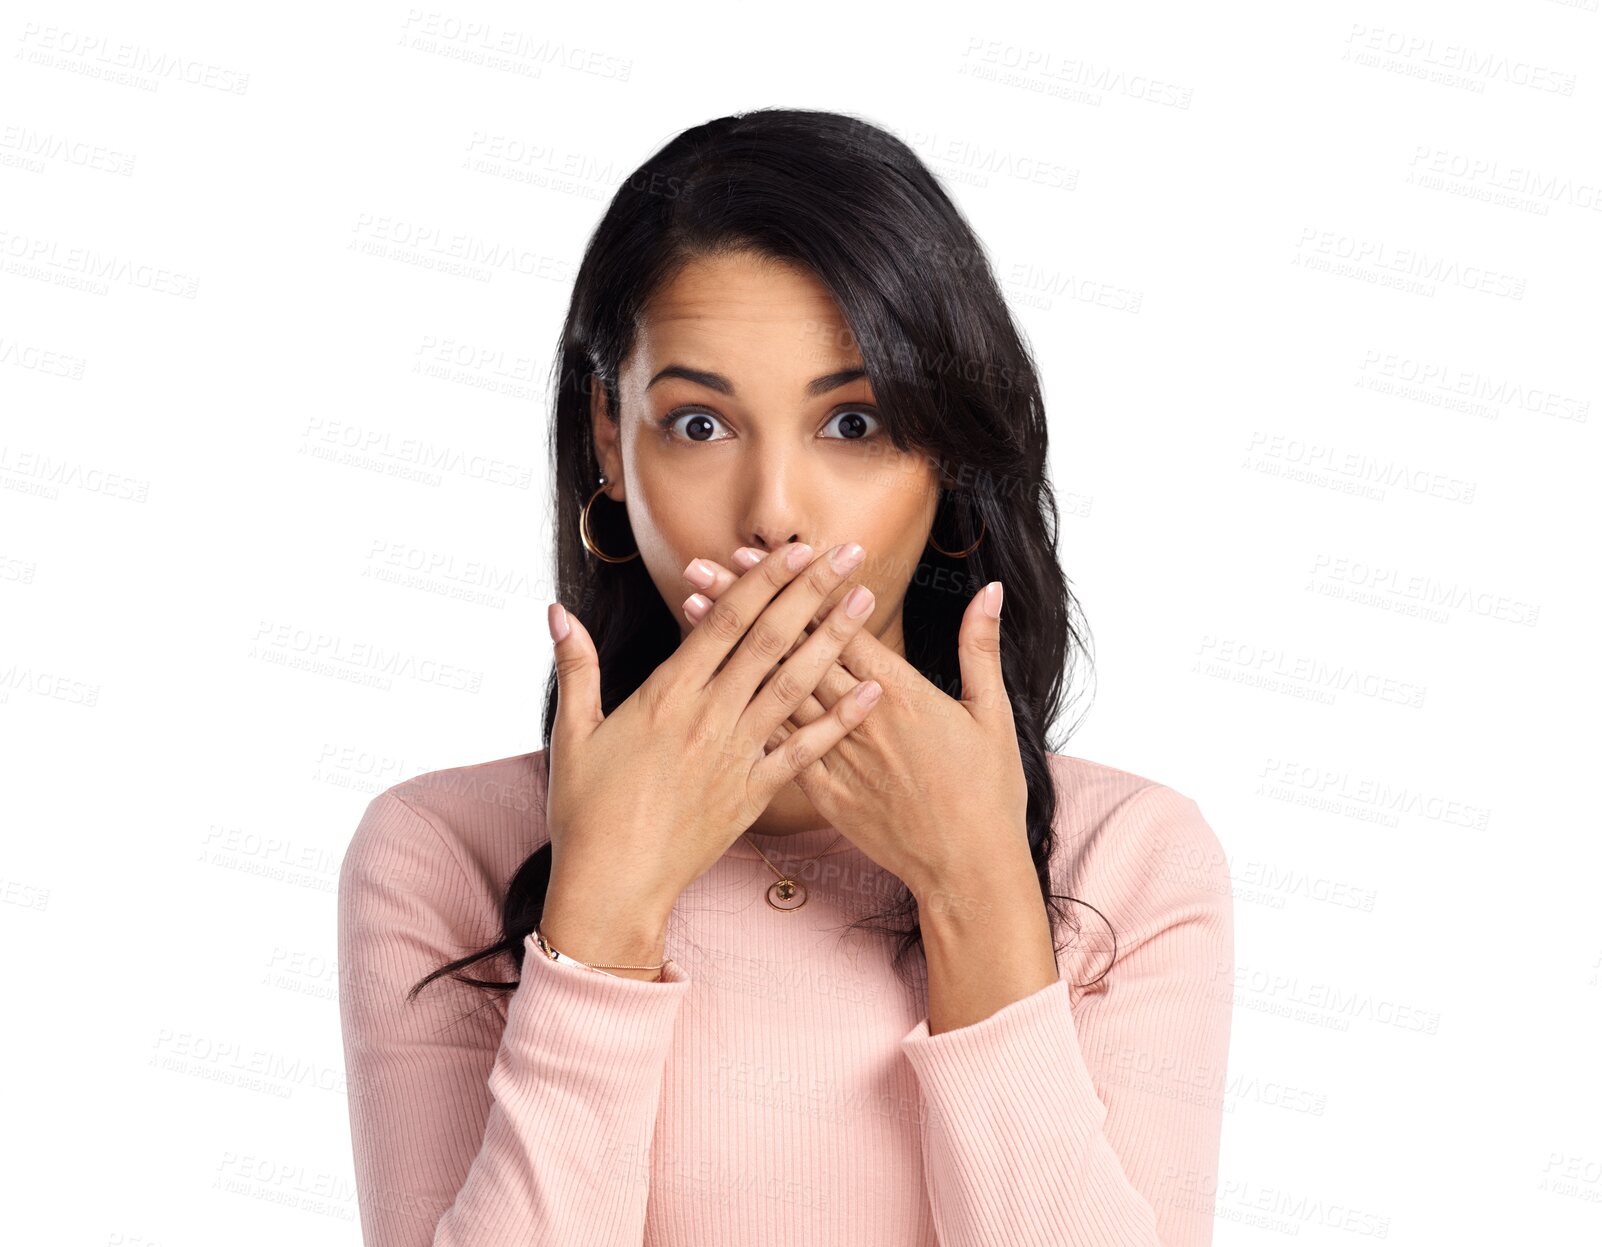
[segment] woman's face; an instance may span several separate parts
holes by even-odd
[[[599,383],[592,387],[591,419],[608,497],[625,503],[642,561],[685,636],[692,627],[680,608],[694,589],[682,576],[692,558],[707,557],[738,573],[731,556],[743,544],[766,552],[795,539],[822,553],[837,543],[858,541],[866,555],[854,574],[825,600],[831,608],[855,582],[868,585],[877,601],[865,626],[896,653],[904,655],[901,626],[904,595],[930,534],[939,495],[938,469],[926,455],[899,451],[890,442],[852,334],[825,287],[804,270],[749,254],[695,260],[650,303],[634,349],[620,370],[620,421],[608,419]]]

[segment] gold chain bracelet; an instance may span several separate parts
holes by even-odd
[[[661,972],[666,962],[653,966],[619,965],[608,965],[585,963],[559,951],[550,943],[536,927],[533,933],[537,944],[547,957],[554,962],[566,961],[574,965],[593,970],[618,969],[650,970]]]

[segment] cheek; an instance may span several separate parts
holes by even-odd
[[[675,506],[670,498],[649,495],[645,489],[637,489],[630,499],[630,521],[643,562],[666,608],[680,628],[681,636],[687,635],[693,626],[683,614],[683,602],[698,589],[683,577],[683,569],[694,558],[703,557],[724,563],[729,551],[729,544],[710,509]]]
[[[682,582],[682,569],[691,558],[709,553],[706,510],[687,507],[678,498],[674,485],[645,473],[633,479],[628,504],[628,519],[641,555],[659,586]],[[684,582],[686,596],[691,590],[688,582]]]
[[[904,487],[880,492],[866,513],[862,535],[857,538],[868,548],[868,557],[856,573],[856,578],[870,587],[881,600],[891,596],[899,598],[915,574],[927,544],[927,536],[938,497],[932,486],[923,487],[917,478],[907,478]]]

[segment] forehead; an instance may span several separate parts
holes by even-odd
[[[783,355],[764,359],[764,367],[794,365],[798,371],[820,363],[833,364],[856,356],[855,344],[845,320],[827,288],[808,270],[769,258],[744,254],[694,259],[656,293],[642,315],[638,343],[641,357],[656,358],[691,349],[730,352],[783,350]]]

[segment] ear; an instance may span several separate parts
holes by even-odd
[[[608,415],[605,383],[593,372],[587,376],[592,439],[597,460],[608,483],[607,496],[617,502],[622,502],[623,474],[619,424]]]

